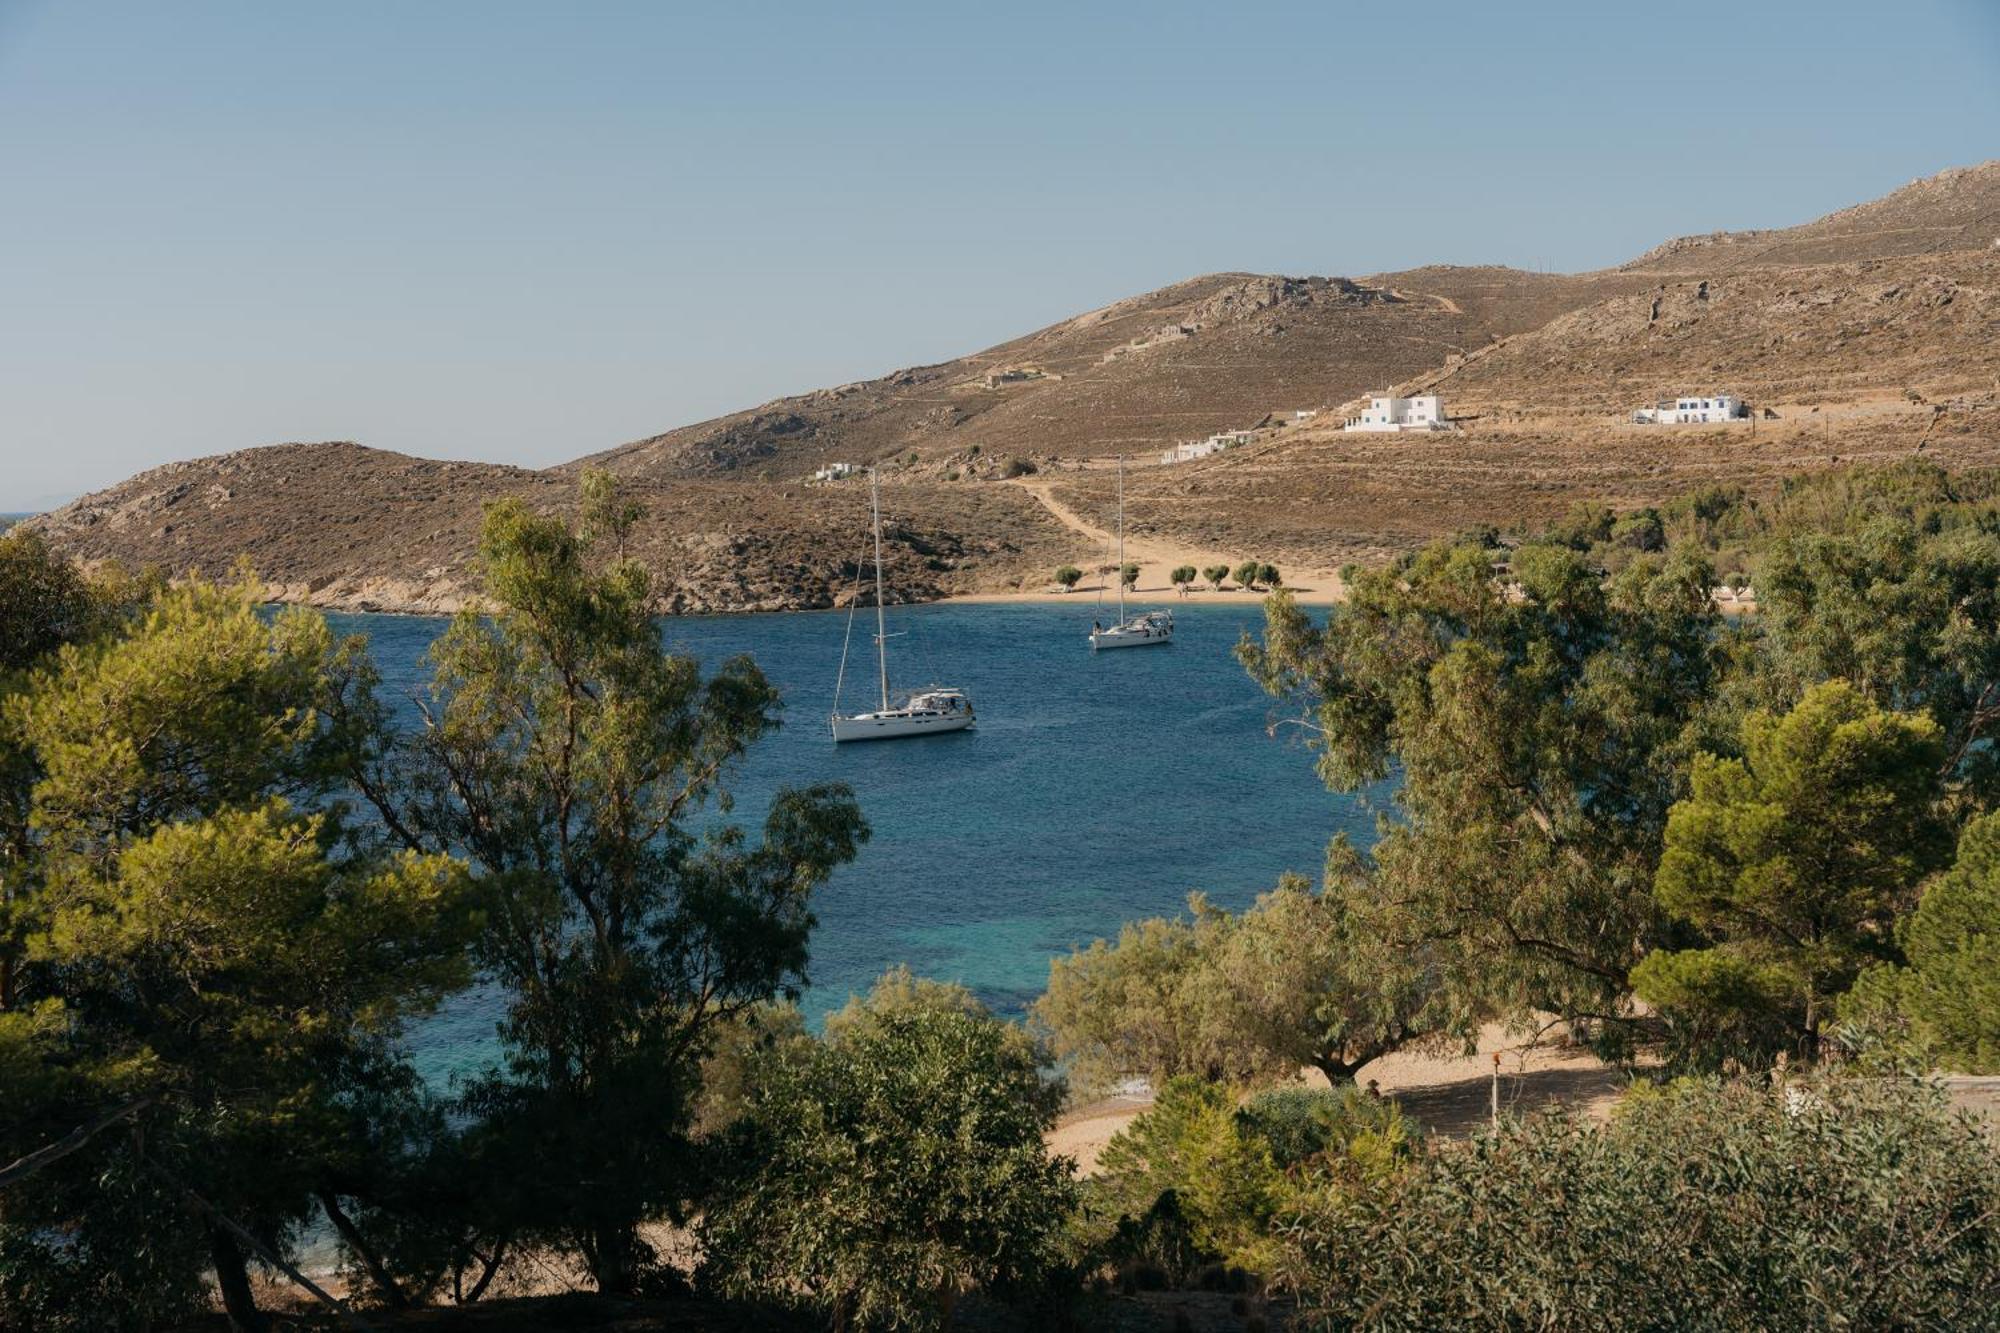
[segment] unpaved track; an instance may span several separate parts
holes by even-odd
[[[1192,566],[1198,570],[1218,564],[1233,566],[1239,562],[1227,551],[1170,544],[1129,535],[1125,538],[1125,560],[1140,565],[1139,578],[1132,594],[1174,593],[1171,573],[1178,566]],[[1116,558],[1117,534],[1095,525],[1055,497],[1049,481],[1019,477],[1012,482],[1034,497],[1055,520],[1091,544],[1094,553],[1085,572],[1094,573],[1096,564],[1109,564]],[[1329,604],[1341,599],[1341,586],[1337,570],[1286,570],[1286,585],[1302,603]],[[1194,596],[1204,600],[1261,600],[1263,593],[1235,590],[1219,593],[1201,584]],[[951,600],[1015,600],[1005,594]],[[1080,584],[1078,591],[1095,590],[1095,584]],[[1039,594],[1023,594],[1023,598],[1038,599]]]
[[[1435,302],[1441,310],[1453,314],[1461,315],[1465,312],[1455,300],[1442,294],[1419,292],[1408,292],[1401,289],[1389,288],[1389,295],[1399,300],[1423,299]]]

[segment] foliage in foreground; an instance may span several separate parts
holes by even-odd
[[[779,725],[779,695],[749,657],[731,658],[705,677],[695,660],[662,651],[648,571],[601,548],[629,527],[630,514],[603,485],[585,493],[585,531],[507,500],[488,508],[480,552],[494,615],[461,614],[430,650],[433,681],[423,729],[397,732],[363,694],[351,709],[376,736],[375,763],[357,765],[351,779],[408,846],[464,856],[485,909],[474,957],[505,993],[504,1070],[475,1082],[465,1104],[516,1164],[511,1235],[580,1253],[600,1290],[629,1294],[650,1280],[658,1264],[640,1224],[661,1217],[680,1219],[697,1190],[698,1165],[690,1131],[712,1027],[730,1016],[798,988],[807,962],[811,891],[856,854],[868,831],[850,791],[838,782],[778,790],[755,839],[733,824],[691,828],[705,809],[730,809],[729,772],[749,748]]]
[[[681,1216],[706,1183],[694,1121],[701,1068],[717,1029],[803,984],[813,889],[867,837],[850,792],[838,784],[778,792],[757,834],[703,815],[729,809],[729,770],[778,720],[777,694],[747,658],[712,673],[661,649],[646,570],[622,556],[636,512],[602,476],[585,484],[580,529],[507,502],[489,509],[480,549],[494,614],[461,616],[433,648],[423,727],[398,729],[359,642],[338,642],[316,612],[265,610],[256,580],[166,588],[91,583],[30,541],[0,550],[0,827],[0,1162],[56,1144],[80,1149],[36,1164],[0,1192],[0,1324],[48,1328],[148,1327],[181,1314],[204,1295],[208,1269],[235,1328],[262,1329],[251,1265],[280,1263],[322,1219],[333,1226],[362,1298],[403,1306],[442,1293],[475,1300],[503,1263],[536,1246],[579,1256],[601,1289],[630,1292],[661,1275],[641,1224]],[[504,1066],[453,1099],[422,1087],[401,1043],[403,1025],[479,974],[500,993]]]
[[[1307,1328],[1522,1328],[1616,1330],[1900,1328],[1990,1329],[2000,1325],[2000,1153],[1973,1121],[1950,1113],[1935,1089],[1849,1077],[1775,1088],[1747,1082],[1686,1081],[1634,1096],[1606,1126],[1560,1116],[1504,1124],[1463,1144],[1440,1144],[1404,1170],[1361,1187],[1332,1178],[1283,1223],[1286,1256],[1277,1273],[1303,1295]]]
[[[1511,584],[1497,577],[1491,548],[1468,541],[1437,545],[1389,569],[1347,571],[1349,602],[1323,625],[1314,624],[1284,592],[1268,598],[1262,642],[1245,638],[1237,653],[1253,678],[1284,703],[1318,755],[1320,777],[1335,790],[1360,791],[1399,773],[1393,811],[1372,851],[1374,892],[1349,897],[1354,932],[1388,956],[1425,954],[1452,1027],[1483,1016],[1553,1013],[1584,1025],[1630,1018],[1627,974],[1663,932],[1650,886],[1668,809],[1681,792],[1684,766],[1729,643],[1708,597],[1710,571],[1698,560],[1647,555],[1610,580],[1577,553],[1556,546],[1524,546],[1513,553]]]
[[[228,1216],[272,1250],[285,1248],[309,1220],[354,1137],[357,1098],[399,1082],[391,1047],[404,1019],[465,981],[465,884],[449,858],[391,853],[324,804],[354,739],[325,708],[354,663],[317,614],[264,616],[247,580],[228,587],[198,583],[160,593],[127,632],[64,644],[5,701],[6,724],[33,776],[4,895],[15,932],[1,951],[12,979],[0,996],[0,1093],[9,1114],[0,1146],[12,1158],[123,1105],[134,1127],[11,1188],[0,1204],[0,1317],[52,1328],[74,1319],[135,1323],[169,1314],[197,1285],[205,1256],[235,1323],[256,1325],[244,1242],[214,1216]]]
[[[1367,1179],[1391,1170],[1415,1147],[1416,1133],[1392,1102],[1369,1097],[1350,1086],[1337,1090],[1294,1087],[1270,1089],[1241,1103],[1230,1087],[1183,1076],[1166,1083],[1152,1106],[1113,1138],[1100,1157],[1099,1174],[1085,1185],[1085,1230],[1093,1251],[1114,1262],[1129,1257],[1130,1241],[1169,1217],[1185,1229],[1187,1241],[1170,1279],[1185,1282],[1193,1265],[1218,1260],[1260,1272],[1274,1261],[1273,1220],[1291,1205],[1303,1174],[1334,1167]]]
[[[851,1006],[823,1041],[781,1043],[757,1068],[744,1113],[729,1132],[732,1172],[700,1226],[705,1280],[721,1291],[820,1313],[842,1329],[930,1329],[944,1327],[958,1298],[977,1289],[1004,1298],[1045,1297],[1075,1287],[1066,1264],[1065,1227],[1077,1195],[1069,1160],[1049,1156],[1042,1136],[1053,1123],[1062,1088],[1043,1079],[1035,1053],[1016,1030],[966,1003],[961,987],[913,986],[893,973],[868,1004]]]

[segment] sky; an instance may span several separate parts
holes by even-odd
[[[779,396],[967,353],[1131,294],[1217,270],[1358,275],[1436,261],[1577,270],[1618,263],[1677,233],[1802,222],[1945,168],[2000,157],[2000,0],[1655,0],[1132,4],[613,3],[0,0],[0,511],[42,508],[164,462],[280,441],[346,439],[416,454],[546,465]]]

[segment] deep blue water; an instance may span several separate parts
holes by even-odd
[[[1262,624],[1257,607],[1176,605],[1176,639],[1170,646],[1090,654],[1085,638],[1096,604],[1079,596],[1075,605],[924,606],[891,610],[891,685],[952,684],[970,691],[980,720],[972,732],[835,747],[826,729],[847,615],[835,613],[679,618],[662,622],[666,645],[711,665],[739,651],[752,654],[785,695],[786,725],[752,752],[735,777],[736,819],[754,828],[776,786],[836,779],[852,784],[874,836],[817,896],[808,1011],[815,1019],[900,961],[922,975],[964,982],[1000,1013],[1017,1016],[1046,984],[1049,960],[1141,916],[1176,913],[1196,888],[1232,909],[1247,903],[1289,869],[1316,876],[1327,840],[1341,829],[1370,842],[1373,811],[1320,786],[1305,748],[1267,735],[1272,705],[1230,656],[1240,633]],[[433,1075],[464,1071],[491,1057],[495,1011],[490,996],[464,997],[414,1035],[420,1064]],[[403,695],[426,679],[421,659],[443,620],[341,615],[336,627],[368,634],[388,691]],[[875,684],[867,614],[856,624],[845,702],[864,707]]]

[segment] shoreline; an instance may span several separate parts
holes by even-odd
[[[1048,592],[982,592],[955,594],[928,602],[909,605],[965,605],[1046,604],[1051,605],[1096,604],[1096,589],[1079,587],[1074,593]],[[1274,589],[1251,592],[1235,589],[1219,592],[1203,589],[1181,597],[1170,588],[1159,589],[1137,588],[1127,593],[1127,602],[1140,600],[1177,605],[1207,604],[1256,606],[1262,604]],[[1344,589],[1323,587],[1287,587],[1282,589],[1291,593],[1298,604],[1306,606],[1333,606],[1345,602]],[[1115,604],[1111,589],[1105,589],[1108,598]]]

